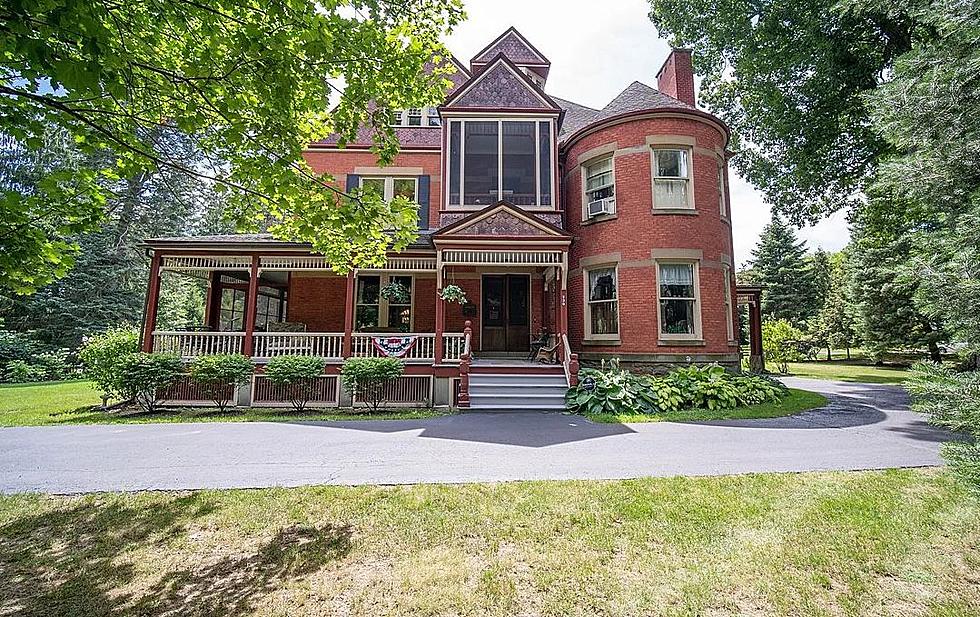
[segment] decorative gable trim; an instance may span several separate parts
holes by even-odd
[[[520,62],[519,64],[523,65],[550,66],[550,61],[529,41],[515,28],[511,26],[485,47],[474,55],[470,65],[484,64],[488,64],[501,52],[496,50],[509,38],[515,39],[519,44],[525,48],[529,55],[535,58],[536,62]]]
[[[505,109],[509,108],[522,109],[542,109],[559,112],[563,109],[512,62],[505,56],[499,54],[486,68],[472,78],[449,97],[440,109],[457,108],[488,108]],[[486,91],[487,85],[497,80],[498,89],[502,79],[517,79],[516,85],[521,90],[514,93],[531,95],[519,104],[502,105],[499,91]],[[509,75],[501,79],[500,75]],[[498,72],[507,70],[506,74]]]
[[[477,237],[500,238],[500,237],[557,240],[568,239],[572,237],[562,230],[506,202],[502,201],[464,217],[455,222],[440,229],[433,234],[433,240],[464,237]]]

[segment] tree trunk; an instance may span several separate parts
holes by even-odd
[[[851,359],[850,350],[849,346],[847,347],[846,348],[846,356],[847,360],[849,360]]]
[[[941,351],[938,345],[935,341],[929,341],[929,350],[930,358],[933,362],[940,363],[942,359]]]
[[[827,348],[827,360],[829,363],[832,359],[832,350],[830,345],[828,345]]]

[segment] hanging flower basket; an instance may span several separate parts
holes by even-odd
[[[411,300],[411,295],[409,289],[404,285],[398,282],[390,282],[382,287],[379,291],[380,296],[392,303],[397,304],[408,304]]]
[[[448,302],[454,302],[462,305],[466,303],[467,299],[465,291],[457,285],[451,284],[443,288],[440,295],[441,299]]]

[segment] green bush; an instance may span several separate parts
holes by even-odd
[[[121,358],[116,369],[118,373],[118,386],[123,396],[134,401],[148,413],[156,411],[160,392],[175,383],[183,371],[183,364],[179,356],[168,354],[136,352],[126,355]]]
[[[190,377],[215,404],[222,413],[234,395],[236,387],[249,382],[254,371],[254,365],[248,357],[240,354],[198,356],[190,365]],[[231,397],[228,396],[230,390]]]
[[[766,362],[776,368],[778,372],[784,374],[788,372],[788,363],[803,360],[806,354],[801,351],[800,342],[807,338],[803,332],[784,319],[764,321],[762,325],[763,350]]]
[[[303,411],[313,394],[315,379],[322,374],[326,363],[323,358],[285,355],[272,358],[266,366],[263,375],[271,382],[284,388],[287,399],[297,411]]]
[[[567,406],[573,411],[586,414],[612,414],[617,415],[666,413],[695,408],[720,409],[776,401],[785,396],[786,388],[777,381],[754,375],[734,375],[718,365],[690,366],[676,369],[662,376],[635,375],[623,370],[614,362],[608,369],[583,369],[578,387],[569,390],[566,397]],[[595,386],[590,391],[586,386],[587,381]]]
[[[385,401],[385,391],[388,384],[402,375],[404,371],[404,364],[399,358],[377,357],[368,358],[350,358],[345,361],[341,370],[342,383],[345,390],[358,400],[367,402],[376,412]]]
[[[47,379],[47,370],[45,366],[38,364],[33,364],[19,359],[8,362],[3,372],[3,381],[11,383],[22,383],[43,381]]]
[[[85,341],[79,355],[83,365],[83,372],[85,376],[96,384],[106,395],[119,399],[125,397],[120,381],[120,367],[122,360],[129,355],[138,351],[139,339],[136,329],[128,327],[108,329],[106,332],[93,336]]]
[[[947,442],[942,447],[942,453],[956,474],[965,480],[974,492],[980,495],[980,371],[958,372],[952,368],[931,363],[918,363],[911,368],[909,380],[904,383],[911,396],[913,410],[929,415],[931,423],[968,436],[968,440]]]

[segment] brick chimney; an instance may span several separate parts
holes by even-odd
[[[657,74],[658,90],[662,93],[694,106],[695,101],[694,76],[692,62],[692,53],[690,49],[674,48]]]

